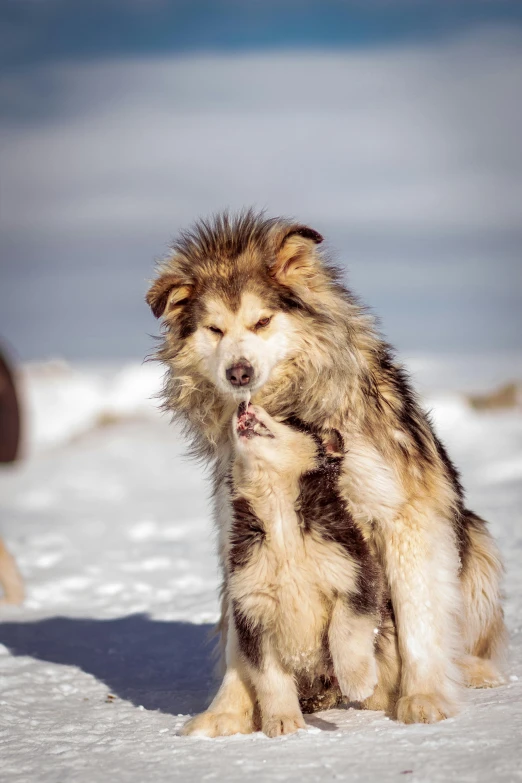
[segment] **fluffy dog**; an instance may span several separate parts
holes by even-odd
[[[381,616],[383,585],[380,569],[361,533],[346,508],[338,487],[344,450],[340,434],[332,430],[322,434],[295,419],[280,423],[271,418],[262,408],[242,403],[233,423],[234,458],[230,481],[233,517],[229,533],[226,579],[231,609],[229,633],[235,635],[244,677],[251,684],[259,710],[261,728],[269,737],[289,733],[305,726],[297,696],[307,694],[316,681],[339,684],[341,694],[351,701],[362,701],[373,693],[378,680],[374,649]],[[197,717],[184,731],[196,731],[200,721]]]
[[[340,274],[318,251],[323,238],[315,230],[300,224],[246,212],[232,219],[224,214],[182,233],[149,290],[147,300],[154,314],[164,322],[164,337],[156,357],[166,364],[165,407],[184,423],[195,454],[213,460],[215,511],[220,538],[220,559],[226,566],[233,514],[227,482],[232,456],[230,421],[245,391],[273,417],[296,417],[321,429],[337,429],[350,446],[343,460],[340,487],[346,506],[366,539],[375,547],[387,580],[397,624],[401,671],[397,718],[405,722],[434,722],[456,713],[461,698],[463,678],[458,662],[468,655],[467,679],[480,687],[503,681],[495,665],[503,655],[506,638],[500,595],[501,558],[483,520],[466,509],[458,474],[416,399],[404,370],[395,362],[391,349],[376,332],[373,320],[340,281]],[[227,672],[212,708],[202,716],[198,730],[210,736],[252,730],[253,710],[252,692],[238,665],[237,638],[226,631],[231,609],[224,567],[223,619]]]

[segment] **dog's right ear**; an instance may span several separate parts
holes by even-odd
[[[323,241],[323,237],[315,230],[307,226],[298,224],[289,228],[283,235],[276,253],[275,261],[271,267],[271,274],[281,283],[287,286],[310,284],[317,272],[316,246]]]
[[[146,300],[156,318],[165,317],[178,313],[188,302],[193,292],[193,286],[180,278],[174,274],[165,273],[160,275],[154,282],[150,288],[146,296]]]

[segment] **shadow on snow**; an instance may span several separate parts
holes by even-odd
[[[106,684],[114,695],[146,708],[172,714],[198,712],[206,707],[216,686],[213,650],[216,642],[210,638],[213,626],[178,622],[165,622],[154,620],[143,613],[114,619],[103,620],[56,617],[33,622],[0,623],[0,641],[15,655],[32,657],[43,661],[78,667]]]

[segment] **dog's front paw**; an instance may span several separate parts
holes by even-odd
[[[431,694],[417,694],[410,696],[405,696],[400,698],[397,703],[397,719],[401,722],[408,724],[415,723],[434,723],[453,716],[459,711],[455,705],[441,694],[435,693]]]
[[[186,723],[183,727],[180,732],[182,736],[201,736],[212,738],[222,736],[228,736],[236,734],[248,734],[254,731],[252,717],[244,714],[230,713],[213,713],[208,711],[197,715]]]
[[[301,713],[294,713],[296,714],[270,716],[262,720],[262,730],[267,736],[271,738],[293,733],[300,729],[305,729],[305,723]]]
[[[373,694],[378,681],[378,676],[375,658],[372,654],[358,661],[355,665],[352,659],[349,665],[336,667],[335,672],[341,691],[344,697],[350,701],[362,702]]]

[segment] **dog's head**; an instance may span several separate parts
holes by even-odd
[[[200,221],[191,232],[183,233],[174,246],[172,256],[160,266],[158,275],[147,293],[147,301],[156,317],[162,319],[172,348],[171,357],[183,353],[184,376],[195,373],[212,383],[222,396],[242,399],[256,393],[270,380],[276,367],[302,349],[302,341],[296,340],[296,331],[303,331],[303,319],[314,314],[314,302],[319,302],[322,290],[328,285],[328,274],[318,253],[318,246],[322,241],[320,234],[307,226],[278,219],[267,219],[248,211],[232,219],[225,213],[210,223]]]

